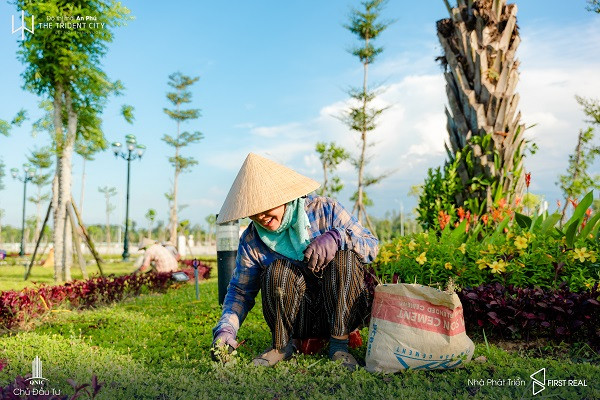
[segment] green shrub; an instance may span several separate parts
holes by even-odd
[[[383,246],[374,266],[377,275],[384,281],[416,282],[427,285],[444,285],[450,278],[458,285],[464,287],[474,287],[487,283],[494,282],[521,287],[557,288],[562,282],[566,282],[571,290],[585,290],[600,282],[600,247],[598,241],[589,237],[581,238],[571,247],[567,246],[565,237],[533,233],[517,226],[506,228],[507,220],[494,231],[485,235],[473,234],[465,240],[464,225],[452,231],[432,232],[402,237]]]

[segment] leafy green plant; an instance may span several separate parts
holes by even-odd
[[[531,217],[522,214],[516,213],[516,221],[520,227],[535,233],[548,234],[558,238],[564,238],[567,246],[571,249],[576,243],[583,242],[586,238],[599,240],[600,222],[600,212],[592,216],[591,208],[593,201],[593,191],[591,191],[576,206],[573,214],[563,227],[556,227],[557,223],[561,220],[562,215],[558,213],[547,215],[542,214]]]
[[[497,282],[506,285],[513,285],[517,287],[528,287],[557,288],[562,282],[566,282],[571,290],[587,290],[600,280],[600,246],[597,240],[582,237],[571,247],[566,244],[566,237],[531,232],[515,224],[509,226],[510,218],[506,218],[492,230],[486,231],[479,226],[466,234],[467,219],[463,220],[454,230],[449,225],[440,233],[432,231],[420,234],[402,237],[384,245],[374,265],[375,273],[384,281],[417,283],[442,286],[451,278],[461,287],[474,287],[487,283]]]

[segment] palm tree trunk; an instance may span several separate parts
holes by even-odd
[[[521,115],[518,109],[519,95],[515,91],[519,76],[518,68],[519,62],[515,56],[520,40],[517,24],[517,5],[506,4],[506,0],[482,1],[469,1],[459,0],[457,7],[451,9],[449,18],[437,22],[438,37],[444,53],[440,58],[445,68],[446,88],[449,106],[446,110],[449,143],[446,147],[451,161],[458,151],[469,150],[472,161],[469,165],[464,161],[460,164],[458,174],[465,190],[457,195],[457,204],[461,205],[470,198],[474,199],[490,208],[492,200],[492,190],[500,192],[510,201],[525,191],[524,171],[522,161],[526,144],[523,135],[525,128],[520,121]],[[475,177],[493,182],[474,191],[470,189]],[[488,134],[491,139],[489,145],[484,148],[480,145]]]

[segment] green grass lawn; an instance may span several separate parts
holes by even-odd
[[[362,369],[351,373],[326,359],[323,355],[309,356],[300,355],[271,369],[257,368],[250,365],[252,357],[269,345],[270,333],[262,317],[259,299],[240,330],[239,339],[245,339],[234,364],[224,366],[210,361],[211,330],[220,316],[216,278],[201,283],[199,301],[195,300],[194,285],[187,284],[163,294],[146,294],[119,304],[90,311],[53,313],[31,331],[6,334],[0,341],[0,359],[6,359],[8,364],[0,373],[0,384],[5,385],[19,375],[30,373],[35,356],[42,358],[44,375],[49,381],[49,386],[72,394],[66,379],[71,378],[79,383],[90,382],[93,373],[104,383],[99,399],[238,399],[321,399],[328,398],[351,399],[516,399],[539,398],[568,399],[600,399],[600,369],[597,356],[591,362],[566,351],[549,351],[545,358],[532,355],[546,353],[543,348],[527,353],[507,352],[494,345],[476,344],[475,357],[483,355],[488,359],[484,362],[472,362],[462,369],[430,372],[410,371],[393,375],[371,374]],[[584,380],[588,387],[547,387],[545,391],[533,398],[530,375],[545,366],[547,379],[569,379]],[[504,386],[492,386],[487,379],[505,380]],[[524,381],[522,386],[507,386],[508,379]],[[354,353],[360,358],[364,358],[365,346]],[[484,380],[483,387],[470,380]]]

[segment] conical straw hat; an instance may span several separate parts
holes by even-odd
[[[217,223],[222,223],[247,217],[280,206],[316,190],[321,184],[271,160],[262,157],[250,152],[241,168],[226,198],[218,216]]]

